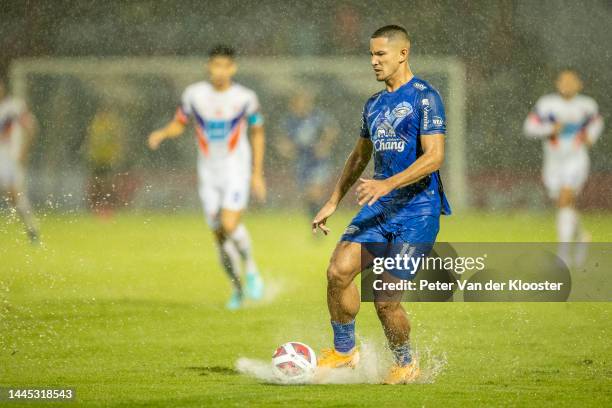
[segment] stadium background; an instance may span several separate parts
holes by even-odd
[[[548,205],[539,178],[541,159],[541,143],[524,139],[521,129],[525,116],[540,95],[553,91],[553,79],[559,68],[574,67],[584,76],[585,93],[596,98],[605,121],[610,124],[610,55],[596,45],[612,42],[609,26],[612,9],[609,2],[501,1],[416,2],[400,7],[393,1],[374,2],[234,2],[132,2],[31,1],[3,3],[4,22],[0,28],[0,69],[8,76],[14,59],[37,57],[177,57],[204,57],[211,44],[222,42],[236,46],[242,57],[322,57],[362,56],[367,67],[367,39],[372,30],[385,23],[397,22],[407,26],[413,41],[413,62],[421,57],[455,57],[465,65],[465,124],[468,202],[473,207],[490,210],[506,210],[516,208],[541,209]],[[119,141],[112,171],[122,174],[116,179],[118,197],[129,208],[198,209],[193,168],[196,150],[191,136],[164,146],[161,152],[149,152],[145,145],[146,135],[170,118],[187,78],[124,77],[85,81],[72,77],[38,75],[28,79],[27,98],[42,127],[30,159],[32,199],[38,208],[71,210],[84,208],[87,173],[87,134],[97,112],[111,111]],[[292,163],[284,162],[274,149],[275,141],[284,135],[279,127],[289,95],[278,95],[268,91],[255,79],[238,75],[238,79],[258,91],[267,122],[268,144],[266,167],[270,183],[270,206],[296,206],[301,192],[293,190],[294,183],[282,183],[286,177],[293,178]],[[305,87],[318,81],[319,107],[335,115],[343,129],[332,154],[338,171],[357,134],[359,111],[368,94],[348,94],[343,87],[320,78],[304,78]],[[609,209],[612,192],[612,143],[607,129],[591,155],[593,172],[580,203],[582,208]],[[443,78],[428,77],[445,94]]]

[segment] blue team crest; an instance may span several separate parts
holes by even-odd
[[[375,125],[376,131],[373,133],[380,138],[383,137],[395,137],[397,128],[404,118],[408,116],[413,112],[413,108],[411,104],[407,102],[401,102],[391,110],[387,109],[382,117],[378,116],[375,121]]]
[[[409,115],[413,112],[413,108],[412,105],[407,102],[402,102],[399,104],[393,109],[392,114],[395,120],[396,119],[400,119],[405,117]]]

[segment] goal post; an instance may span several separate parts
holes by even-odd
[[[71,58],[39,58],[14,60],[10,68],[10,85],[15,95],[28,101],[35,114],[39,109],[36,104],[55,103],[52,89],[43,92],[50,101],[34,100],[33,95],[56,79],[61,78],[65,81],[87,84],[87,92],[99,94],[106,97],[118,94],[124,104],[143,103],[142,94],[156,96],[156,82],[163,80],[175,99],[180,95],[180,90],[190,83],[204,78],[206,59],[198,57],[75,57]],[[354,131],[359,123],[359,114],[366,99],[381,88],[381,84],[375,81],[367,57],[243,57],[239,59],[239,72],[237,80],[257,90],[267,121],[274,123],[283,115],[287,103],[279,102],[298,87],[313,86],[319,90],[318,95],[326,98],[322,103],[325,109],[329,110],[347,124],[347,131]],[[465,69],[463,63],[456,57],[417,56],[412,57],[411,66],[415,74],[427,80],[439,89],[445,101],[447,113],[447,156],[443,171],[444,185],[454,210],[463,210],[469,203],[468,197],[466,151]],[[57,112],[48,112],[47,119],[42,128],[46,125],[67,126]],[[68,105],[72,97],[74,104],[81,104],[80,93],[73,91],[72,96],[56,99]],[[158,107],[167,112],[166,119],[171,117],[173,106]],[[148,133],[152,128],[140,130],[142,134]],[[46,160],[41,153],[39,160]],[[157,100],[153,105],[161,105]],[[350,135],[342,135],[350,140]]]

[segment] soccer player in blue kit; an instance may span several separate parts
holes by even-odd
[[[324,234],[330,233],[325,221],[335,212],[340,201],[355,182],[359,181],[357,189],[358,201],[363,207],[351,222],[338,242],[327,269],[327,300],[334,336],[334,348],[323,350],[317,365],[327,368],[355,367],[359,360],[359,352],[355,343],[355,319],[360,307],[359,291],[353,280],[361,271],[361,247],[371,243],[396,244],[433,244],[439,230],[439,214],[450,214],[450,207],[444,194],[438,170],[444,159],[445,112],[439,93],[427,82],[413,75],[408,63],[411,42],[404,27],[389,25],[376,30],[370,40],[371,64],[377,80],[385,83],[385,88],[368,99],[363,110],[361,134],[343,169],[342,173],[330,198],[312,221],[313,232],[320,228]],[[396,362],[383,382],[387,384],[402,384],[414,381],[419,375],[419,368],[410,346],[410,322],[399,300],[382,301],[375,299],[375,307]],[[359,178],[373,155],[374,161],[374,179]],[[398,274],[393,278],[406,278]]]

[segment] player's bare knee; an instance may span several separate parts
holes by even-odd
[[[375,301],[374,303],[375,309],[379,317],[380,316],[386,316],[394,313],[398,311],[401,307],[400,302],[394,301]]]
[[[559,208],[569,207],[573,207],[575,202],[575,195],[573,191],[569,188],[563,188],[560,192],[558,197],[557,204]]]
[[[240,221],[236,219],[232,219],[222,218],[220,227],[222,231],[222,232],[225,236],[229,236],[234,232],[237,227]]]
[[[563,196],[559,198],[558,205],[559,208],[573,207],[574,205],[574,201],[571,197],[565,196]]]
[[[347,266],[339,262],[335,262],[332,260],[327,270],[327,279],[330,286],[341,288],[345,288],[349,286],[352,280],[352,271]]]

